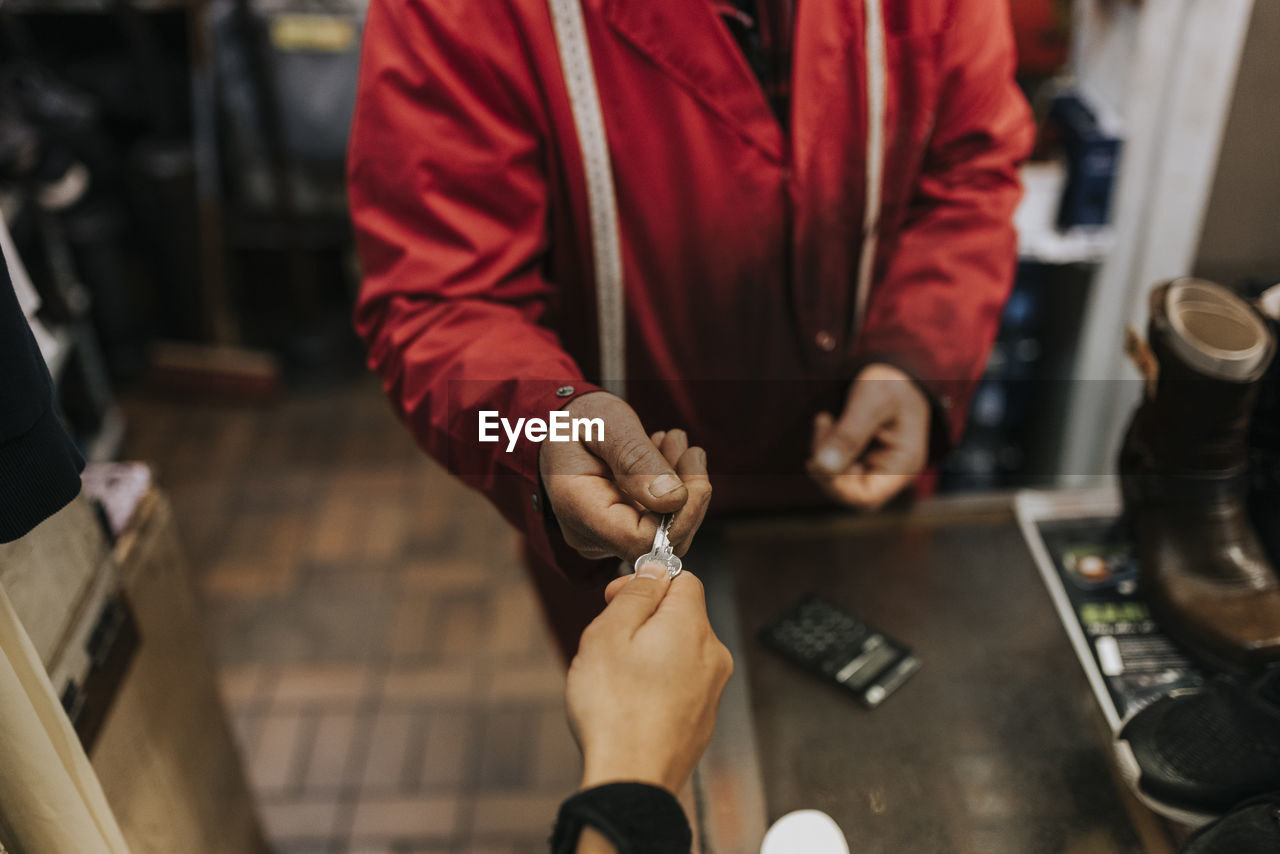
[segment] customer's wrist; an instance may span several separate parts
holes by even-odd
[[[593,761],[589,759],[585,762],[580,790],[585,790],[610,783],[621,782],[633,782],[656,786],[674,794],[682,785],[684,781],[672,779],[674,774],[660,763],[656,763],[650,758],[640,758],[624,759],[620,757]]]

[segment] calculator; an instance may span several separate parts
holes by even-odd
[[[822,680],[851,694],[867,708],[876,708],[920,668],[920,660],[909,648],[819,596],[809,595],[760,631],[761,641],[784,658]]]

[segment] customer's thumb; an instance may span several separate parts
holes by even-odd
[[[622,630],[635,631],[653,615],[666,594],[671,580],[665,564],[658,562],[646,563],[641,561],[634,576],[617,590],[602,616]]]

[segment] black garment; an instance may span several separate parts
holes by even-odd
[[[790,81],[792,58],[792,34],[795,12],[795,0],[712,0],[714,6],[734,38],[763,89],[775,115],[785,131],[789,128]]]
[[[1183,854],[1274,854],[1280,850],[1280,791],[1243,802],[1219,820],[1199,830],[1188,839],[1183,850]]]
[[[1128,721],[1117,738],[1128,743],[1139,771],[1138,788],[1150,799],[1172,809],[1211,814],[1223,812],[1244,799],[1280,788],[1280,664],[1249,681],[1220,677],[1193,693],[1164,697],[1141,710]]]
[[[591,826],[607,839],[619,854],[690,854],[692,843],[692,831],[683,810],[675,796],[661,787],[635,782],[615,782],[582,791],[571,797],[562,804],[551,841],[551,854],[573,854],[577,847],[583,827]]]
[[[52,380],[11,283],[6,265],[0,260],[0,337],[0,543],[17,539],[71,501],[80,492],[80,473],[85,463],[54,411]]]

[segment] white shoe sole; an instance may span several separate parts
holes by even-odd
[[[1128,741],[1117,737],[1114,742],[1113,749],[1117,767],[1124,781],[1131,791],[1144,806],[1156,813],[1175,822],[1195,829],[1221,817],[1217,814],[1200,812],[1172,806],[1154,798],[1142,791],[1139,785],[1141,770],[1133,750]]]
[[[802,810],[792,812],[780,818],[770,827],[761,844],[760,854],[850,854],[847,842],[837,823],[823,812],[816,810]]]

